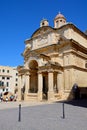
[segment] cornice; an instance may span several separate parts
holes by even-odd
[[[68,69],[73,69],[71,68],[82,71],[87,72],[87,68],[83,68],[73,65],[69,65],[62,67],[65,69],[63,70]]]
[[[87,55],[78,51],[71,50],[71,51],[63,53],[64,57],[66,55],[72,54],[82,58],[86,60],[87,60]]]
[[[74,40],[72,39],[70,39],[71,44],[72,42],[72,47],[74,47],[77,52],[78,50],[84,52],[86,55],[87,53],[87,48],[83,46]]]
[[[81,35],[86,39],[87,39],[87,35],[78,28],[72,23],[68,23],[64,25],[57,29],[57,31],[62,29],[62,30],[67,27],[68,28],[72,28]]]
[[[53,64],[49,64],[48,62],[48,64],[44,66],[41,66],[37,69],[40,71],[47,71],[48,72],[50,70],[55,71],[59,71],[59,70],[63,71],[63,67],[59,65]]]
[[[24,66],[18,66],[17,69],[19,73],[19,75],[22,74],[27,74],[28,71],[29,73],[29,69],[24,68]]]

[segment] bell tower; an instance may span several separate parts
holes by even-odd
[[[58,28],[65,24],[66,22],[66,18],[59,12],[55,18],[54,19],[54,28]]]

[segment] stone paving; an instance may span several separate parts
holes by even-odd
[[[65,119],[63,119],[63,111],[62,102],[50,103],[34,103],[34,102],[30,104],[28,103],[22,103],[21,112],[21,119],[20,123],[18,120],[19,114],[19,109],[18,104],[20,103],[15,103],[11,102],[13,103],[0,103],[0,107],[2,107],[0,111],[0,130],[87,130],[87,106],[83,104],[81,104],[77,102],[73,103],[74,102],[65,102],[64,105],[65,115]]]

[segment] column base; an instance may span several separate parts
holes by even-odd
[[[18,95],[17,100],[17,101],[21,101],[21,95]]]
[[[48,92],[48,100],[50,101],[54,101],[55,100],[54,96],[54,92],[52,91],[53,92]]]
[[[42,92],[38,92],[38,101],[42,101],[42,96],[43,98],[42,93]]]
[[[26,94],[25,92],[24,97],[24,101],[28,101],[29,99],[27,92]]]
[[[20,97],[16,99],[18,100],[16,101],[19,101],[20,103],[21,99]]]

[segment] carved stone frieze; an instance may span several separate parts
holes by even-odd
[[[37,46],[41,46],[48,43],[48,38],[45,34],[45,36],[40,36],[37,40]]]

